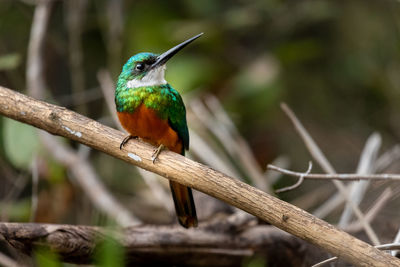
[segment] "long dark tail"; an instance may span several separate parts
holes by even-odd
[[[196,227],[198,223],[196,212],[195,205],[192,194],[191,188],[187,187],[175,182],[170,181],[170,186],[175,206],[175,208],[179,223],[186,228],[192,227]]]

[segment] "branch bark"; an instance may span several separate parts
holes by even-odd
[[[154,147],[139,140],[133,140],[128,143],[123,150],[119,150],[119,144],[124,137],[123,133],[61,107],[40,101],[0,86],[0,114],[45,130],[53,134],[63,136],[81,143],[140,167],[156,173],[169,179],[198,190],[224,201],[264,220],[291,234],[310,242],[343,259],[357,266],[400,266],[400,260],[390,255],[384,253],[362,241],[357,239],[325,222],[294,206],[269,195],[257,189],[205,166],[170,151],[163,151],[154,165],[151,159]]]

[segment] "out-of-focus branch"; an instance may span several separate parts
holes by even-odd
[[[329,174],[335,174],[336,172],[313,139],[292,110],[284,103],[280,104],[282,109],[292,122],[300,136],[303,140],[307,148],[312,156],[325,172]],[[332,180],[333,183],[337,188],[342,197],[344,198],[353,210],[355,214],[360,221],[363,225],[366,232],[373,244],[377,245],[379,244],[379,240],[376,234],[373,230],[369,223],[365,219],[365,217],[357,205],[353,203],[351,198],[347,191],[345,185],[340,181]]]
[[[382,140],[381,136],[377,133],[373,133],[368,139],[362,152],[360,158],[356,173],[360,175],[364,175],[373,174],[375,171],[375,162],[378,156],[378,153],[381,146]],[[357,182],[353,182],[350,186],[350,193],[352,200],[354,204],[359,205],[361,202],[365,194],[370,183],[369,179]],[[353,211],[348,202],[345,206],[338,224],[340,228],[346,227],[349,223],[353,215]]]
[[[44,92],[47,88],[44,75],[43,53],[46,33],[49,20],[53,3],[53,0],[44,0],[39,2],[35,9],[31,29],[29,42],[28,46],[27,63],[26,80],[27,86],[35,97],[41,99],[44,97]],[[30,84],[33,80],[34,85]]]
[[[368,211],[365,216],[365,219],[369,222],[371,222],[382,209],[385,205],[391,198],[393,194],[391,188],[387,187],[377,199],[374,203],[373,205]],[[362,224],[358,221],[357,221],[350,224],[345,227],[341,227],[341,229],[345,230],[347,232],[357,232],[361,230],[362,230]]]
[[[86,192],[87,196],[98,209],[102,211],[115,220],[118,224],[123,226],[136,225],[141,223],[141,221],[132,215],[130,211],[121,206],[107,190],[102,183],[99,182],[99,178],[91,165],[77,155],[77,153],[70,148],[64,145],[61,145],[55,137],[43,132],[41,134],[41,139],[43,144],[56,160],[69,169],[75,178],[74,181]]]
[[[54,137],[43,132],[39,132],[40,139],[43,145],[48,151],[54,157],[73,173],[75,180],[87,194],[89,198],[95,206],[115,220],[119,224],[123,226],[138,224],[140,221],[121,205],[117,202],[100,182],[95,171],[88,162],[81,157],[69,147],[62,143]],[[44,66],[43,58],[44,44],[53,1],[51,0],[44,0],[39,2],[35,10],[29,43],[27,66],[27,89],[30,94],[38,98],[43,98],[45,94],[46,83],[43,72]],[[70,130],[68,127],[64,130]]]
[[[19,250],[29,254],[35,245],[39,245],[59,254],[62,260],[73,263],[90,263],[94,257],[94,252],[97,244],[107,240],[105,236],[111,236],[116,241],[120,243],[126,252],[127,265],[142,266],[178,265],[191,266],[241,266],[244,259],[256,255],[277,266],[295,266],[300,262],[307,265],[328,256],[306,242],[269,225],[255,226],[244,221],[228,221],[220,218],[219,222],[201,226],[195,229],[186,230],[179,226],[141,226],[124,228],[119,231],[96,227],[64,225],[6,223],[0,223],[0,236],[4,236],[7,241]]]
[[[235,160],[240,166],[244,168],[246,174],[255,186],[267,192],[270,192],[270,188],[267,182],[267,180],[261,169],[258,165],[248,145],[243,138],[239,135],[237,130],[225,112],[217,99],[213,96],[209,95],[205,100],[206,106],[201,100],[192,100],[190,103],[190,107],[196,116],[207,128],[210,131],[216,136],[223,146]]]
[[[82,38],[81,38],[85,17],[86,9],[88,2],[87,0],[69,0],[64,2],[66,7],[65,12],[66,23],[68,31],[69,49],[69,59],[71,74],[71,87],[73,104],[76,105],[80,102],[79,94],[84,91],[85,87],[85,79],[83,63],[83,59]],[[86,112],[86,105],[81,105],[77,107],[78,112],[85,114]]]
[[[334,255],[340,255],[345,260],[359,266],[400,266],[400,260],[382,252],[298,208],[290,204],[269,195],[264,192],[214,170],[171,151],[164,151],[159,155],[157,163],[153,164],[151,158],[155,147],[138,140],[131,140],[122,151],[118,147],[125,134],[121,132],[105,126],[67,109],[61,107],[36,100],[6,88],[0,86],[0,114],[9,117],[45,130],[53,134],[61,135],[143,168],[161,175],[171,180],[198,190],[220,199],[278,227],[284,230],[323,248]]]
[[[0,252],[0,265],[6,267],[16,267],[20,266],[19,264],[9,257],[4,254]]]

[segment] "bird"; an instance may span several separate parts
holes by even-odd
[[[204,33],[200,33],[175,46],[163,53],[159,54],[148,52],[142,52],[130,57],[123,67],[118,79],[115,94],[115,101],[118,118],[122,126],[130,134],[120,143],[120,150],[131,138],[139,138],[157,147],[152,156],[153,165],[154,164],[160,152],[165,148],[176,153],[185,155],[185,150],[189,150],[189,134],[186,117],[186,109],[181,96],[165,79],[166,62],[187,45],[200,37]],[[195,205],[191,189],[174,181],[170,181],[170,187],[178,221],[184,228],[196,227],[198,224]]]

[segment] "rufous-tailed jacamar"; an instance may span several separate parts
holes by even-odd
[[[123,127],[127,130],[130,135],[122,141],[120,148],[132,137],[138,137],[147,142],[158,147],[153,157],[153,163],[161,149],[165,147],[174,152],[184,155],[185,151],[189,148],[189,134],[186,119],[186,110],[182,99],[179,93],[167,83],[164,76],[166,67],[166,62],[179,51],[187,45],[202,35],[202,33],[187,40],[159,55],[146,52],[137,54],[131,57],[123,67],[117,83],[115,95],[115,101],[119,120]],[[191,189],[176,182],[170,181],[170,186],[179,223],[186,228],[197,226],[197,219],[195,207]]]

